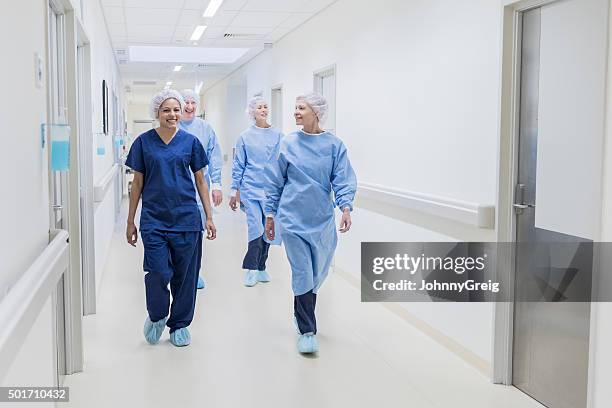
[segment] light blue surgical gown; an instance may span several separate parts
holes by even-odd
[[[231,190],[240,190],[241,209],[247,215],[248,241],[252,241],[264,235],[265,216],[263,211],[265,196],[264,186],[265,182],[264,170],[277,148],[283,134],[273,127],[263,128],[252,125],[239,136],[236,145],[232,171],[232,181]],[[274,240],[273,244],[280,244],[280,236]]]
[[[197,117],[189,121],[181,120],[178,126],[183,130],[197,137],[203,146],[209,161],[208,167],[205,173],[205,179],[210,189],[211,185],[220,187],[221,183],[221,170],[223,163],[221,149],[213,127],[207,122]],[[198,193],[196,194],[198,206],[201,214],[202,223],[205,223],[205,217],[202,204]]]
[[[266,194],[265,213],[275,215],[275,224],[280,224],[281,235],[292,270],[292,288],[295,295],[299,296],[311,290],[316,293],[326,278],[337,243],[337,237],[333,210],[335,205],[341,210],[347,207],[352,211],[354,198],[356,191],[356,176],[350,163],[345,145],[339,138],[328,132],[314,135],[299,131],[287,135],[279,144],[275,157],[266,168]]]

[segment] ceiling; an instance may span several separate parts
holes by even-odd
[[[128,101],[135,102],[139,99],[149,100],[150,94],[164,87],[168,81],[172,81],[172,87],[177,89],[192,88],[202,80],[205,89],[224,77],[262,51],[265,43],[271,45],[337,0],[225,0],[213,18],[201,17],[210,0],[100,0],[103,7],[106,22],[119,65],[123,81],[128,90]],[[247,48],[248,52],[232,64],[182,63],[183,69],[179,72],[173,72],[174,63],[149,62],[131,62],[129,58],[129,46],[154,46]],[[206,25],[207,29],[201,39],[195,44],[189,41],[196,25]]]

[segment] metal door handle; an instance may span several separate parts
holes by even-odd
[[[535,208],[535,205],[529,204],[513,204],[513,207],[517,209],[521,209],[531,208]]]
[[[53,210],[57,210],[55,211],[61,210],[63,209],[63,205],[52,205]]]

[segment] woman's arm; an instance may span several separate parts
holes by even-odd
[[[353,203],[357,185],[356,176],[348,158],[348,153],[346,148],[342,142],[334,160],[334,166],[332,172],[331,183],[335,198],[335,202],[337,206],[342,212],[342,218],[340,224],[339,231],[343,233],[348,231],[352,224],[350,213],[353,208]]]
[[[266,216],[265,233],[269,240],[274,240],[275,236],[274,221],[274,217],[277,211],[284,187],[287,181],[287,171],[288,163],[280,150],[280,143],[278,143],[272,156],[264,171],[265,179],[265,187],[266,199],[264,207],[264,213]]]
[[[203,206],[206,217],[206,223],[205,227],[207,234],[207,239],[212,240],[216,238],[216,228],[213,222],[212,217],[212,210],[210,200],[208,187],[206,182],[204,178],[203,172],[201,169],[194,173],[196,186]]]
[[[134,177],[132,183],[129,204],[129,209],[127,221],[126,235],[127,241],[131,246],[136,246],[137,238],[137,229],[134,221],[137,208],[141,197],[144,181],[143,173],[137,171],[133,171]]]
[[[246,166],[246,152],[243,139],[240,136],[235,147],[235,156],[233,160],[232,171],[232,182],[230,190],[230,200],[229,204],[231,209],[235,212],[240,201],[239,196],[240,198],[239,191],[241,186],[244,173]]]

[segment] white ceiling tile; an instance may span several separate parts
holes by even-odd
[[[307,20],[315,14],[311,13],[294,13],[288,18],[279,25],[280,28],[291,28],[293,29],[304,23]]]
[[[104,7],[104,13],[107,24],[125,23],[124,13],[123,12],[123,8],[121,7]]]
[[[101,0],[102,5],[106,7],[106,6],[119,7],[123,7],[123,0]]]
[[[259,12],[263,11],[286,12],[295,12],[299,11],[304,8],[308,0],[249,0],[246,5],[242,9],[242,11],[254,11]]]
[[[125,8],[126,23],[129,25],[176,25],[181,10],[175,9],[165,9],[143,8]]]
[[[232,25],[225,31],[229,33],[240,35],[248,35],[248,34],[265,36],[273,31],[275,29],[272,27],[245,27]]]
[[[208,47],[214,44],[215,40],[216,39],[209,39],[205,38],[201,40],[198,45],[201,47]]]
[[[188,26],[177,26],[174,32],[174,38],[177,39],[182,39],[186,41],[189,40],[190,37],[193,32],[194,28],[194,27],[190,25]]]
[[[232,22],[238,13],[237,11],[225,11],[221,12],[220,10],[211,20],[210,18],[209,25],[212,26],[226,26],[232,23]]]
[[[331,4],[336,2],[338,0],[310,0],[306,2],[305,2],[303,6],[298,10],[295,11],[316,13],[320,11],[324,8]]]
[[[247,3],[247,0],[225,0],[221,6],[221,10],[232,11],[234,11],[241,10],[243,6]]]
[[[149,8],[152,9],[158,8],[159,9],[181,9],[177,5],[178,2],[175,0],[124,0],[125,7]]]
[[[171,37],[174,32],[174,26],[160,25],[128,25],[127,28],[128,36],[131,37],[136,36],[141,37],[150,37],[154,38]]]
[[[272,40],[270,41],[275,42],[277,41],[286,35],[293,30],[293,28],[283,27],[279,27],[270,33],[266,36],[266,40]]]
[[[205,25],[204,20],[201,16],[201,12],[196,10],[183,10],[177,25],[186,26]]]
[[[112,37],[113,48],[116,50],[116,49],[120,49],[127,48],[128,38],[127,36],[123,37]]]
[[[109,33],[113,38],[118,37],[126,37],[127,33],[125,24],[112,24],[108,24]]]
[[[227,31],[226,29],[225,31],[225,27],[208,27],[206,31],[204,33],[204,38],[207,39],[215,39],[223,36]]]
[[[291,15],[290,13],[266,12],[240,12],[235,18],[231,24],[237,26],[260,27],[270,27],[274,28],[283,22]]]
[[[220,39],[215,42],[215,46],[222,47],[229,47],[250,48],[261,44],[264,42],[260,39],[251,40],[235,39]]]
[[[205,7],[208,3],[208,0],[186,0],[183,8],[186,9],[199,10],[203,11]]]

